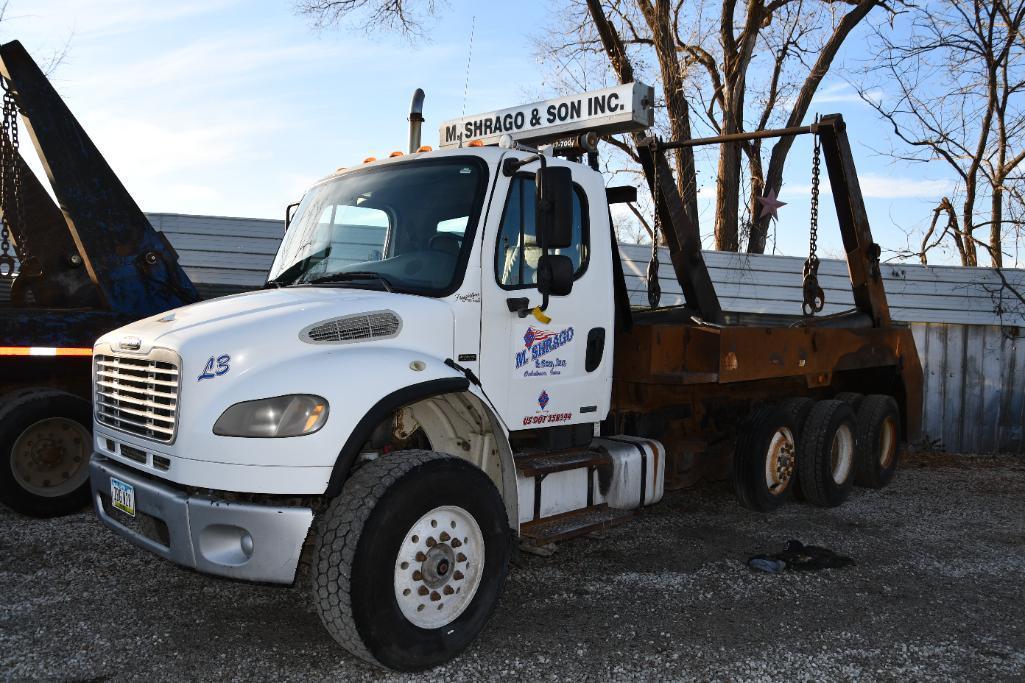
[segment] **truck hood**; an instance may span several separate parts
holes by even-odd
[[[104,335],[97,343],[109,343],[116,352],[123,341],[139,342],[138,353],[145,353],[155,346],[178,351],[186,367],[205,360],[211,355],[236,354],[242,349],[253,351],[262,348],[273,348],[283,352],[296,345],[310,346],[300,340],[301,330],[320,322],[342,316],[384,310],[394,311],[402,321],[402,331],[419,328],[419,339],[411,340],[414,347],[439,353],[443,358],[452,352],[452,314],[447,302],[419,296],[340,287],[296,287],[263,290],[224,297],[186,306],[141,320]],[[404,342],[405,333],[391,342]],[[430,330],[432,335],[423,335],[424,330]]]
[[[100,356],[113,351],[123,358],[160,349],[159,358],[166,359],[165,349],[178,355],[176,433],[172,443],[160,443],[116,429],[102,428],[133,446],[181,458],[168,476],[181,483],[196,482],[189,473],[200,461],[225,465],[279,466],[331,468],[355,424],[382,395],[411,384],[451,376],[454,371],[443,363],[454,354],[454,314],[448,301],[412,295],[336,287],[297,287],[267,290],[206,301],[148,318],[107,334],[96,343]],[[219,436],[212,439],[214,422],[231,406],[242,402],[294,394],[312,394],[325,398],[331,407],[325,427],[290,448],[287,440]],[[304,331],[321,323],[355,315],[355,324],[329,328],[351,333],[310,339]],[[397,327],[371,327],[361,314],[386,311],[400,320]],[[220,480],[217,486],[240,491],[241,482]],[[380,337],[351,339],[356,334],[377,329]],[[119,360],[114,367],[134,367]],[[119,375],[112,383],[119,389],[122,381]]]

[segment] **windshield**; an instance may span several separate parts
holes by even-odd
[[[482,204],[487,180],[487,167],[479,158],[455,157],[394,164],[346,174],[316,186],[305,195],[288,229],[270,271],[269,282],[280,285],[321,284],[364,286],[443,297],[456,289],[461,282]]]

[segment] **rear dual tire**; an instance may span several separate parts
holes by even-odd
[[[868,395],[862,400],[857,414],[855,436],[858,455],[855,479],[856,485],[878,489],[884,487],[893,479],[897,469],[900,453],[900,418],[898,405],[893,397],[885,395]]]
[[[743,506],[756,511],[767,512],[776,509],[790,496],[796,475],[796,436],[798,432],[791,414],[779,406],[762,406],[754,411],[745,424],[737,440],[734,453],[732,474],[735,493]]]
[[[900,452],[900,419],[898,406],[893,397],[882,395],[864,395],[848,392],[840,394],[833,400],[819,401],[804,397],[787,398],[777,406],[763,406],[754,411],[739,434],[733,459],[733,480],[735,492],[741,504],[753,510],[765,512],[775,509],[790,495],[822,507],[835,507],[846,500],[854,484],[880,489],[891,481],[896,471]],[[783,441],[796,452],[787,454],[785,477],[773,477],[772,472],[780,463],[780,445]]]
[[[817,401],[810,409],[798,446],[797,462],[802,494],[810,502],[821,507],[836,507],[847,499],[853,486],[857,450],[855,436],[856,427],[855,414],[849,403],[841,400]]]

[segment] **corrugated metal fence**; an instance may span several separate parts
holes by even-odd
[[[282,220],[257,219],[158,213],[146,214],[154,228],[164,233],[178,253],[180,263],[203,296],[208,297],[259,287],[263,285],[284,232],[284,224]]]

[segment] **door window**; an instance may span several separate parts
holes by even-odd
[[[495,269],[497,281],[504,289],[536,287],[536,270],[538,259],[542,253],[536,236],[535,214],[536,188],[533,175],[516,176],[511,183],[496,249]],[[551,249],[550,253],[568,256],[574,264],[576,277],[580,277],[586,268],[588,256],[588,231],[585,200],[579,187],[574,185],[572,217],[572,230],[573,240],[570,247],[562,249]]]

